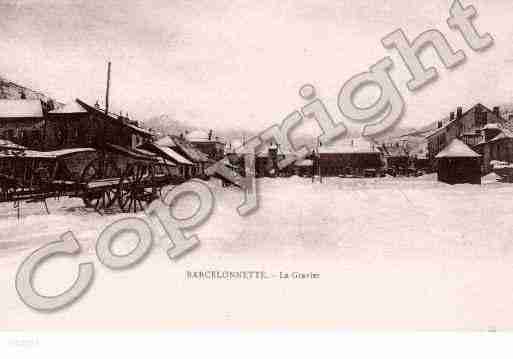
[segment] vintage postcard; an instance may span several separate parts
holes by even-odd
[[[406,330],[505,331],[513,329],[513,207],[513,3],[509,0],[305,0],[283,1],[213,0],[141,1],[1,0],[0,7],[0,265],[1,330],[79,331],[84,330]]]

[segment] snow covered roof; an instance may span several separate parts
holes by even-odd
[[[77,153],[90,152],[95,152],[97,151],[93,148],[73,148],[69,149],[65,149],[53,151],[43,152],[57,157],[73,154]]]
[[[362,138],[357,139],[353,139],[342,141],[337,141],[337,143],[333,145],[326,146],[322,146],[318,148],[318,154],[327,154],[350,153],[380,153],[378,146],[371,142]]]
[[[483,125],[483,129],[498,129],[496,130],[500,129],[500,128],[497,123],[487,123],[484,127]]]
[[[464,121],[467,116],[476,116],[476,110],[488,113],[487,114],[487,120],[489,124],[496,123],[502,123],[506,121],[502,117],[498,116],[491,110],[485,106],[479,103],[474,106],[462,114],[461,118],[459,120],[457,117],[452,120],[446,118],[442,120],[443,126],[434,130],[425,136],[429,138],[450,126],[460,121]]]
[[[177,147],[191,160],[197,162],[209,162],[209,157],[198,149],[188,141],[179,137],[175,136],[171,136]]]
[[[26,147],[22,146],[8,140],[2,139],[0,139],[0,148],[5,149],[20,149],[18,150],[26,149]]]
[[[209,134],[205,131],[199,130],[195,130],[186,135],[186,139],[189,141],[194,142],[202,142],[209,141]]]
[[[114,114],[109,112],[107,115],[104,111],[99,108],[91,106],[87,104],[79,99],[76,99],[76,102],[81,106],[87,110],[87,112],[93,113],[99,115],[101,118],[113,121],[122,126],[124,126],[136,132],[140,135],[145,135],[143,136],[149,137],[153,136],[153,133],[145,129],[125,121],[126,119],[119,115]]]
[[[49,113],[52,114],[70,114],[83,113],[87,113],[87,110],[77,102],[75,101],[74,101],[67,104],[62,107],[55,110],[50,111]]]
[[[177,145],[173,139],[169,136],[166,136],[154,142],[155,145],[159,146],[176,147]]]
[[[386,155],[390,157],[409,157],[409,155],[407,149],[402,145],[385,145],[384,144],[383,149]]]
[[[207,132],[202,130],[195,130],[193,131],[192,131],[186,135],[186,139],[190,142],[194,143],[201,142],[221,142],[220,138],[214,136],[211,131]]]
[[[489,162],[491,163],[490,164],[494,170],[496,169],[509,168],[513,168],[513,164],[503,161],[493,160]]]
[[[153,133],[150,131],[141,127],[131,124],[125,124],[123,125],[140,134],[143,134],[147,136],[153,136]]]
[[[44,151],[26,150],[15,154],[11,153],[3,154],[5,153],[0,152],[0,157],[16,157],[27,158],[50,159],[54,159],[59,157],[73,154],[77,153],[88,152],[95,152],[96,150],[92,148],[75,148],[71,149],[67,149],[54,151]]]
[[[155,145],[158,149],[166,155],[172,160],[180,164],[188,165],[192,165],[194,164],[170,148],[165,146],[161,146]]]
[[[304,159],[302,160],[296,161],[295,164],[297,166],[304,167],[308,167],[313,165],[313,161],[309,159]]]
[[[144,152],[142,152],[136,149],[129,149],[122,146],[117,145],[109,143],[107,143],[107,148],[108,148],[113,151],[126,155],[132,158],[146,160],[154,161],[158,161],[158,156],[152,153],[149,155],[144,154]]]
[[[40,100],[6,100],[2,99],[0,102],[0,118],[43,118],[43,112],[42,105]]]
[[[436,158],[464,157],[482,157],[474,151],[459,139],[453,139],[450,144],[435,157]]]

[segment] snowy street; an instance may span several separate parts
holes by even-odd
[[[482,185],[448,185],[436,182],[436,177],[357,179],[327,178],[323,184],[299,177],[259,180],[260,207],[256,212],[243,219],[235,210],[242,203],[243,193],[234,188],[223,188],[215,181],[208,182],[216,196],[214,213],[202,226],[191,231],[199,236],[201,246],[176,262],[169,260],[157,241],[146,259],[135,267],[121,271],[112,271],[102,266],[94,254],[94,246],[100,232],[109,224],[128,215],[119,213],[102,215],[84,209],[80,199],[49,200],[50,215],[46,214],[40,204],[28,204],[23,207],[23,219],[18,221],[12,205],[0,205],[0,294],[4,308],[0,317],[0,329],[176,329],[221,327],[226,328],[288,328],[397,329],[462,329],[509,330],[513,321],[513,196],[513,185],[496,182],[493,174],[484,178]],[[85,296],[68,308],[52,314],[34,312],[21,302],[13,285],[17,268],[28,254],[69,230],[73,232],[82,245],[84,253],[76,258],[61,257],[50,260],[40,267],[35,283],[44,295],[56,295],[74,282],[78,263],[89,261],[95,264],[95,281]],[[201,280],[186,278],[186,271],[264,271],[270,277],[264,280]],[[280,279],[280,272],[319,273],[319,278]],[[192,196],[181,201],[176,213],[190,214],[195,204]],[[117,243],[114,250],[123,253],[134,247],[133,237]]]

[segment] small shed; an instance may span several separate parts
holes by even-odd
[[[465,144],[460,139],[453,139],[449,145],[436,156],[438,175],[438,181],[444,182],[450,184],[464,183],[481,184],[481,156]]]

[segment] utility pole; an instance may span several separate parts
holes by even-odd
[[[106,95],[105,104],[106,102],[105,113],[106,114],[108,114],[109,108],[109,96],[110,86],[111,68],[111,63],[109,60],[108,65],[107,80]]]

